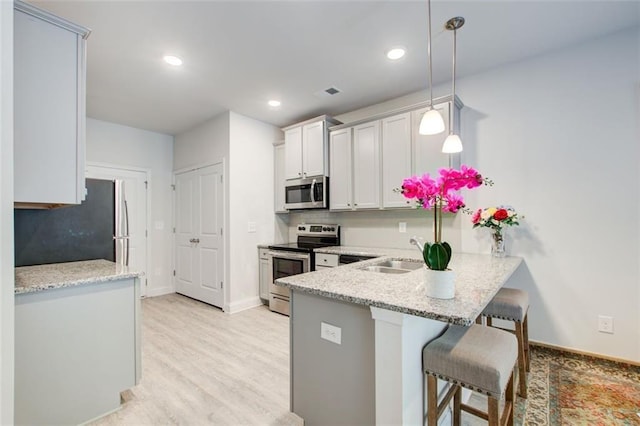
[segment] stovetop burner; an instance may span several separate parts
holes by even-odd
[[[340,226],[332,224],[302,224],[297,226],[297,241],[295,242],[269,245],[268,249],[308,253],[312,253],[315,248],[340,245]]]

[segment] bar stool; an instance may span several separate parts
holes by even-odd
[[[527,292],[523,290],[510,288],[501,288],[496,295],[483,311],[481,315],[487,318],[487,326],[493,326],[492,319],[495,318],[514,322],[515,326],[515,331],[513,331],[518,341],[518,352],[519,388],[518,395],[523,398],[527,398],[527,374],[530,370],[530,356],[528,336],[528,319],[529,297]]]
[[[517,357],[517,340],[512,334],[498,329],[476,325],[467,327],[451,325],[443,335],[427,344],[423,350],[423,370],[427,378],[427,426],[435,426],[453,396],[453,425],[460,426],[462,410],[489,421],[489,426],[506,425],[512,426],[514,413],[514,393],[513,378]],[[461,402],[462,387],[488,395],[488,411],[484,412]],[[438,405],[437,383],[438,378],[450,382],[450,389]],[[505,403],[503,411],[499,414],[499,401],[505,394]]]

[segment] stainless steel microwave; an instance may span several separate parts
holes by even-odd
[[[300,209],[319,209],[328,208],[329,204],[328,196],[329,190],[329,178],[325,176],[319,176],[315,177],[285,181],[285,208],[289,210]]]

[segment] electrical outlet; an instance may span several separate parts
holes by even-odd
[[[321,323],[321,338],[329,341],[339,345],[341,344],[341,328],[322,322]]]
[[[613,325],[614,320],[613,317],[609,316],[599,315],[598,320],[598,331],[600,332],[612,334],[614,333],[614,323]]]
[[[399,222],[399,232],[402,233],[406,233],[407,227],[407,223],[405,222]]]
[[[248,222],[248,232],[251,233],[255,233],[257,230],[257,223],[255,222]]]

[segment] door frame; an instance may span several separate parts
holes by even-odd
[[[146,187],[145,206],[145,225],[146,235],[144,243],[145,247],[145,256],[146,270],[143,284],[141,279],[141,298],[147,297],[148,289],[148,279],[151,262],[151,256],[149,248],[149,234],[151,219],[151,211],[150,207],[151,203],[151,177],[152,179],[151,169],[129,166],[124,166],[110,163],[87,161],[85,164],[85,175],[89,174],[87,169],[90,167],[95,167],[113,171],[119,171],[117,170],[145,173],[145,178],[147,183]]]
[[[229,313],[230,288],[229,269],[228,261],[229,241],[227,209],[228,203],[228,193],[227,189],[228,181],[226,162],[224,157],[216,161],[208,163],[203,163],[192,166],[174,170],[172,174],[172,242],[171,246],[172,258],[172,271],[176,271],[176,236],[175,232],[176,224],[176,175],[194,171],[219,164],[222,166],[222,174],[223,178],[222,189],[222,196],[223,204],[222,208],[223,224],[223,277],[224,282],[223,291],[223,305],[221,308],[223,312]],[[175,275],[171,276],[174,293],[177,288]]]

